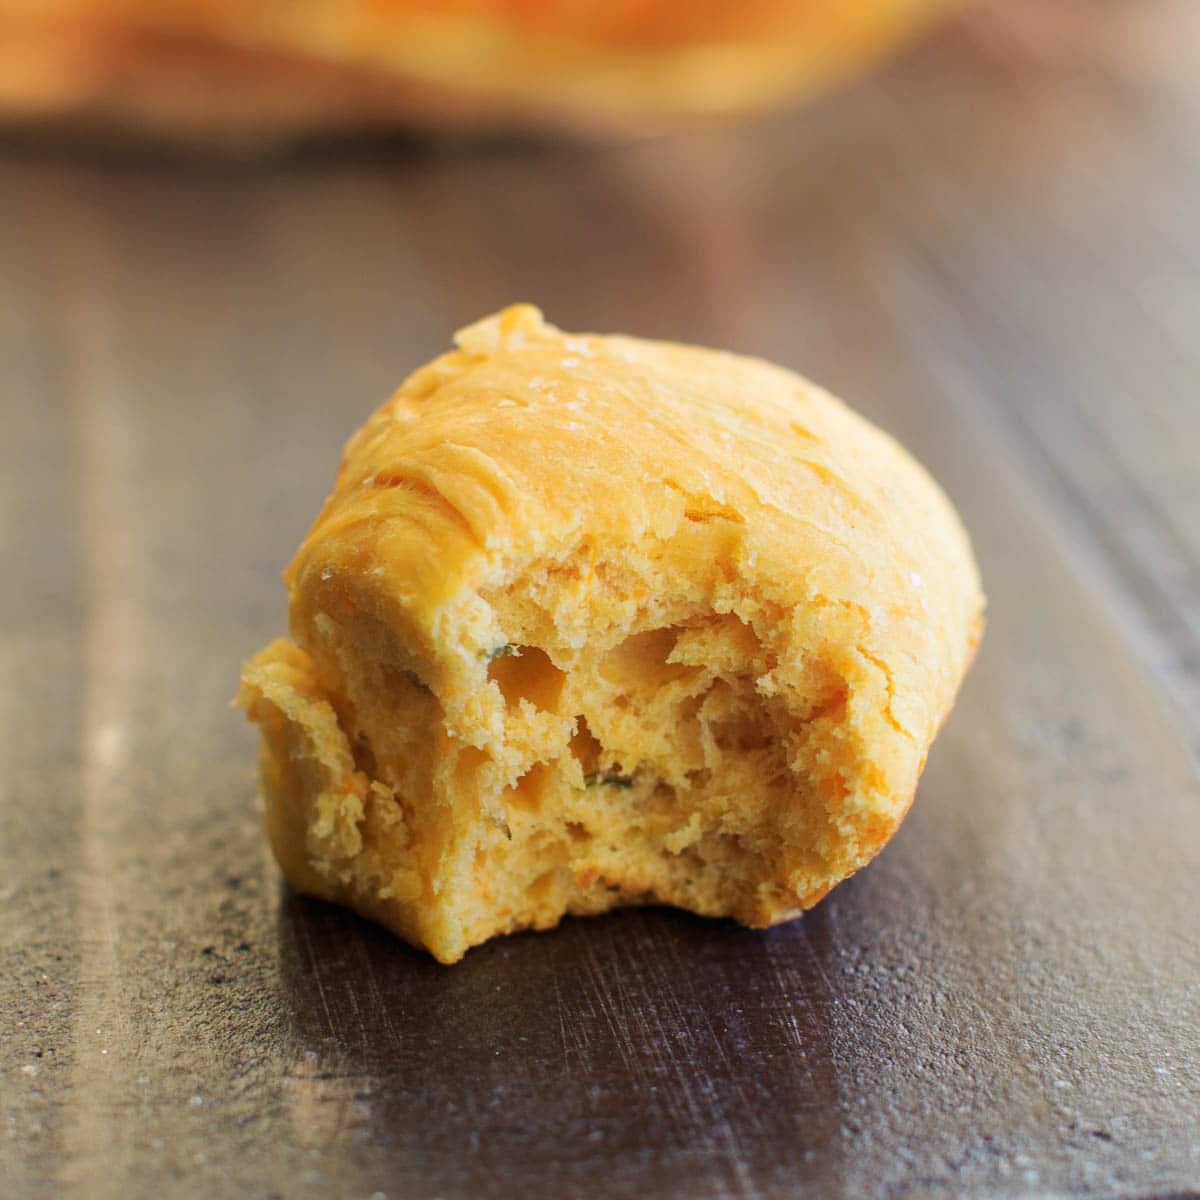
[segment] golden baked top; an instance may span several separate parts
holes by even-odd
[[[635,543],[646,536],[672,546],[680,568],[713,593],[745,563],[758,588],[754,604],[824,613],[830,634],[853,627],[851,640],[887,695],[882,718],[924,751],[952,700],[977,634],[982,602],[967,537],[938,487],[901,447],[833,397],[789,371],[733,354],[630,338],[568,335],[545,323],[537,309],[521,304],[460,331],[455,349],[414,374],[347,444],[334,490],[285,575],[293,598],[306,597],[292,617],[301,634],[312,618],[311,597],[351,574],[379,612],[432,646],[446,609],[535,558],[572,554],[582,542]],[[461,647],[467,657],[487,652],[501,635],[485,626]],[[316,572],[327,586],[309,589],[305,578]]]
[[[263,134],[416,120],[487,126],[530,121],[582,130],[642,129],[648,122],[748,111],[826,86],[932,20],[950,0],[569,0],[195,0],[0,0],[0,114],[42,116],[58,113],[130,118],[162,130]]]

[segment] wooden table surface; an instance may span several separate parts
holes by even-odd
[[[0,158],[0,1120],[0,1192],[7,1197],[660,1197],[1162,1195],[1200,1190],[1200,9],[1192,0],[1020,0],[958,23],[861,84],[804,112],[622,148],[376,143],[261,162],[83,153],[77,144],[15,139]],[[284,626],[280,571],[330,483],[340,442],[411,368],[444,347],[452,329],[517,298],[533,300],[564,327],[670,336],[755,352],[811,374],[903,439],[946,485],[973,533],[991,603],[988,636],[903,830],[878,861],[802,920],[764,935],[663,910],[620,914],[493,942],[448,970],[344,912],[290,895],[257,828],[252,732],[229,707],[240,660]]]

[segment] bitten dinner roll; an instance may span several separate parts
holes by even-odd
[[[240,700],[261,729],[267,834],[286,876],[299,891],[347,904],[450,963],[490,936],[634,903],[665,903],[762,927],[792,918],[873,857],[897,828],[910,804],[929,746],[953,701],[981,630],[982,597],[969,545],[955,512],[931,478],[891,439],[801,377],[759,361],[687,346],[559,332],[531,306],[514,306],[458,333],[457,348],[415,373],[347,444],[333,491],[286,572],[292,639],[273,642],[245,665]]]

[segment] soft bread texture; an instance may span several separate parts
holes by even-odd
[[[287,878],[301,891],[350,905],[449,963],[490,936],[633,903],[664,903],[761,927],[792,918],[873,857],[907,812],[930,744],[950,708],[980,633],[982,600],[967,536],[939,487],[895,442],[801,377],[761,362],[714,351],[620,337],[567,336],[519,305],[458,333],[456,349],[415,373],[348,443],[334,489],[287,571],[292,641],[274,641],[246,665],[240,699],[260,726],[268,835]]]
[[[117,118],[168,133],[276,136],[313,129],[386,125],[402,120],[482,127],[534,123],[587,132],[638,131],[650,124],[749,111],[826,86],[932,20],[948,0],[473,0],[57,0],[0,0],[0,114],[40,117],[59,115]]]

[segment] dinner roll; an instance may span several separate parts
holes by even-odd
[[[401,122],[491,128],[534,124],[590,134],[635,133],[684,120],[742,113],[826,88],[926,26],[949,7],[950,0],[547,0],[157,0],[0,0],[0,117],[82,116],[135,123],[159,132],[261,138],[347,128],[387,127]]]
[[[564,334],[521,304],[459,332],[456,349],[417,371],[347,444],[333,491],[286,572],[292,639],[273,642],[245,665],[240,699],[262,730],[261,766],[269,838],[286,876],[299,891],[349,905],[449,963],[491,936],[635,903],[663,903],[761,928],[792,918],[873,857],[902,822],[934,735],[950,708],[980,634],[982,601],[972,551],[954,510],[926,472],[890,438],[793,372],[733,354],[624,337]]]

